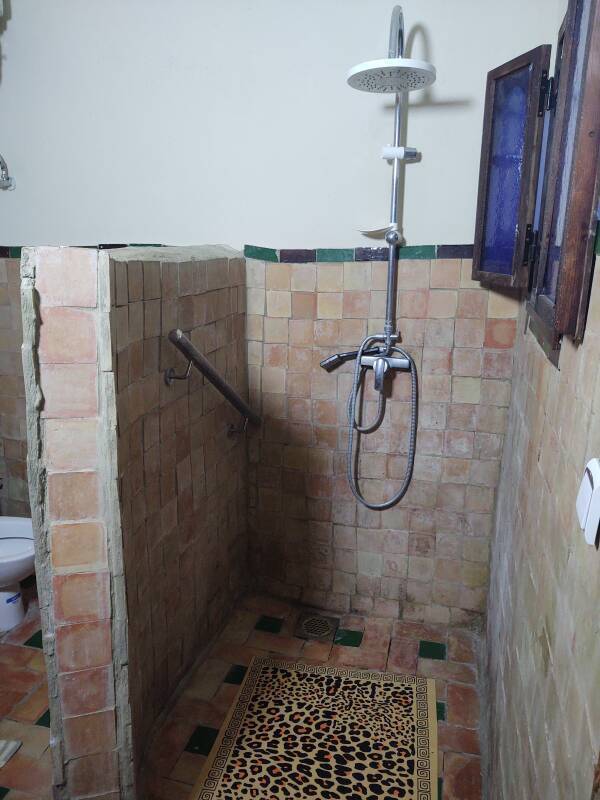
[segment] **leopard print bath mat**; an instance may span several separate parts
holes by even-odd
[[[434,681],[424,678],[363,671],[356,669],[312,665],[268,658],[255,658],[249,667],[237,698],[214,745],[192,794],[193,800],[216,800],[306,798],[321,800],[396,800],[437,800],[437,731]]]

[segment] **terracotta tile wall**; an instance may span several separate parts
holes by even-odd
[[[53,780],[57,797],[77,798],[120,791],[128,798],[128,756],[123,747],[127,725],[127,706],[115,699],[115,672],[120,672],[127,659],[126,651],[117,652],[119,637],[112,635],[111,618],[119,615],[113,600],[121,584],[117,558],[111,554],[111,510],[115,510],[107,466],[111,443],[110,429],[102,418],[112,375],[102,370],[102,330],[108,331],[108,279],[103,283],[96,250],[57,248],[36,248],[23,251],[23,311],[26,321],[23,361],[26,375],[29,472],[36,546],[36,567],[48,673],[52,736]]]
[[[20,259],[0,259],[0,483],[0,513],[4,515],[25,516],[30,515],[26,468],[25,395],[21,355],[22,331],[20,296]]]
[[[189,380],[166,386],[162,375],[168,366],[185,373],[186,362],[166,337],[170,330],[179,327],[240,393],[247,396],[245,332],[245,261],[229,248],[182,248],[173,256],[173,248],[165,248],[152,260],[136,260],[125,251],[115,252],[111,267],[112,297],[111,322],[118,411],[119,481],[128,608],[131,700],[136,767],[149,737],[150,730],[187,670],[220,627],[233,601],[240,594],[248,577],[246,566],[246,437],[228,434],[229,424],[238,424],[239,416],[220,394],[194,370]]]
[[[600,743],[600,694],[598,690],[598,665],[600,661],[600,631],[597,612],[600,602],[600,554],[585,542],[576,517],[575,502],[584,467],[590,458],[600,456],[600,285],[597,265],[584,341],[579,348],[564,340],[557,370],[547,359],[531,333],[524,333],[524,308],[518,325],[513,396],[499,491],[499,500],[492,552],[492,571],[488,621],[488,667],[490,692],[491,764],[489,796],[493,800],[541,797],[545,800],[590,799]]]
[[[350,364],[328,375],[318,364],[328,354],[356,347],[367,334],[383,330],[387,263],[378,262],[298,264],[272,263],[247,259],[249,379],[252,403],[263,408],[264,427],[250,442],[250,513],[255,573],[263,587],[274,594],[342,612],[353,611],[417,620],[460,622],[480,616],[486,605],[490,533],[511,389],[512,349],[516,331],[517,301],[488,291],[470,279],[471,261],[455,259],[401,261],[399,268],[398,315],[404,344],[416,360],[420,384],[420,415],[414,478],[406,498],[394,508],[380,513],[357,506],[346,483],[346,403],[351,381]],[[361,468],[367,495],[376,500],[393,493],[404,471],[409,404],[409,378],[405,375],[394,380],[384,426],[373,436],[364,438]],[[375,397],[371,391],[367,412],[373,416]]]

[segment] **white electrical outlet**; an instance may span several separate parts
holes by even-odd
[[[584,532],[586,542],[591,545],[596,544],[600,522],[600,459],[592,459],[587,463],[576,501],[576,508],[581,528]]]

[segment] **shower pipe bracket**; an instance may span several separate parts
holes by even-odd
[[[174,380],[185,380],[190,378],[192,365],[209,381],[242,416],[242,421],[238,426],[230,425],[228,429],[228,435],[232,435],[245,432],[249,421],[258,426],[262,423],[260,416],[254,412],[235,390],[219,373],[205,356],[196,349],[192,343],[180,329],[174,329],[168,335],[169,341],[187,358],[188,362],[185,372],[178,375],[172,367],[165,370],[164,377],[166,385],[171,386]]]
[[[421,161],[422,155],[415,147],[387,145],[382,148],[381,157],[382,159],[390,161],[398,160],[404,163],[416,163]]]

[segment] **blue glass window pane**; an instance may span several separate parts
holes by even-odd
[[[511,274],[517,233],[518,216],[521,194],[521,183],[527,115],[527,106],[532,66],[528,65],[496,81],[492,114],[492,134],[482,259],[481,270],[501,274]]]

